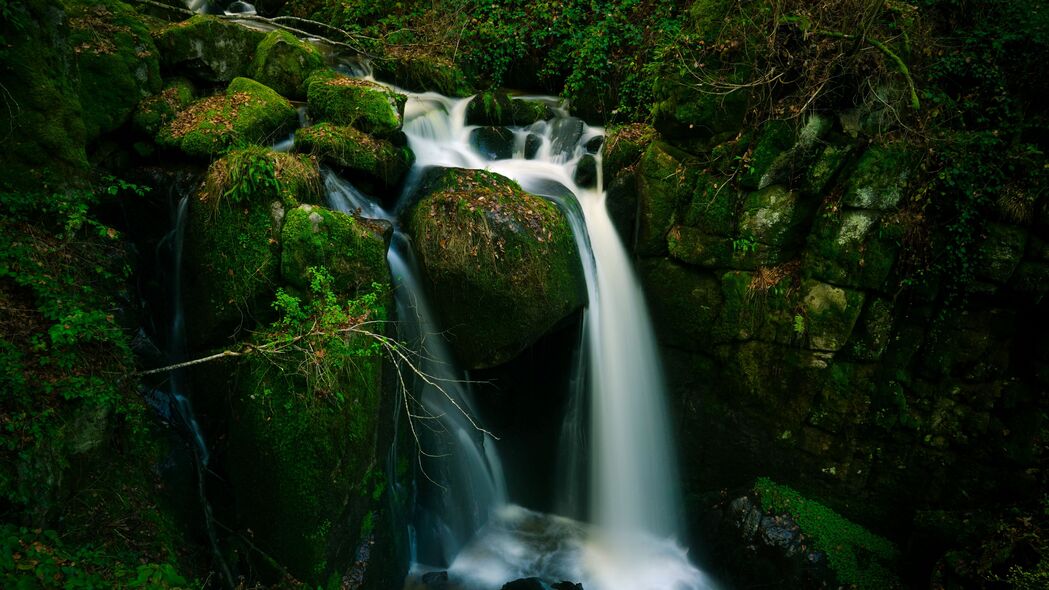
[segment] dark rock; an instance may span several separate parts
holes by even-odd
[[[605,204],[609,215],[622,241],[626,245],[628,250],[633,250],[636,233],[638,199],[636,187],[637,181],[635,173],[628,173],[616,177],[607,188]]]
[[[574,152],[582,136],[584,128],[584,122],[580,119],[573,117],[555,118],[552,123],[551,140],[552,143],[551,150],[554,155],[559,154],[570,157]]]
[[[597,185],[597,163],[594,156],[587,154],[581,158],[577,165],[574,176],[574,180],[577,185],[583,188],[591,188]]]
[[[604,136],[596,136],[586,142],[585,147],[587,153],[591,154],[595,154],[599,153],[604,144],[605,138]]]
[[[524,155],[526,159],[534,159],[542,145],[542,138],[533,133],[529,133],[526,138],[525,143]]]
[[[440,571],[436,572],[430,572],[423,575],[421,579],[423,586],[431,590],[447,590],[450,588],[448,572],[446,571]]]
[[[513,99],[506,92],[481,92],[467,105],[466,123],[470,125],[503,126],[517,126],[528,125],[547,117],[549,109],[541,102]]]
[[[568,581],[562,581],[552,586],[553,590],[583,590],[583,586],[579,583],[575,583]]]
[[[536,577],[529,577],[509,582],[502,587],[502,590],[551,590],[551,587],[545,583],[540,579]]]
[[[513,156],[514,132],[504,127],[482,127],[472,131],[470,137],[470,143],[486,158],[490,160],[507,159]]]

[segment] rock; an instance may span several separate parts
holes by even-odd
[[[470,132],[470,143],[482,156],[490,160],[507,159],[513,157],[514,135],[513,131],[504,127],[481,127]]]
[[[709,331],[716,321],[722,306],[721,284],[718,277],[711,273],[690,268],[665,258],[643,260],[640,273],[652,312],[653,319],[662,344],[688,350],[707,350],[710,344]]]
[[[582,120],[575,117],[558,117],[553,120],[551,124],[551,152],[554,156],[559,154],[569,158],[573,156],[583,133],[585,124]]]
[[[666,139],[683,139],[694,138],[702,140],[709,139],[721,133],[734,132],[740,129],[743,123],[749,99],[748,92],[744,89],[724,95],[713,93],[707,93],[694,89],[693,85],[666,77],[658,80],[655,85],[656,103],[653,108],[654,128]]]
[[[257,47],[266,35],[262,32],[211,16],[197,15],[185,21],[173,24],[153,34],[161,59],[161,64],[165,70],[185,75],[193,79],[210,83],[230,82],[235,78],[247,75]]]
[[[438,572],[429,572],[423,575],[421,579],[422,585],[426,588],[432,590],[450,590],[448,571],[440,571]]]
[[[605,138],[599,135],[593,137],[584,144],[584,148],[588,154],[595,155],[601,151],[604,144]]]
[[[285,213],[303,203],[318,202],[321,197],[319,172],[316,163],[305,157],[279,153],[256,147],[233,152],[211,165],[202,194],[190,202],[185,238],[183,294],[190,348],[199,350],[220,342],[245,323],[245,317],[264,318],[271,312],[273,290],[280,281],[280,242]]]
[[[379,183],[381,190],[388,191],[398,186],[410,168],[415,158],[408,146],[397,147],[389,141],[372,137],[351,127],[323,123],[302,129],[295,134],[295,149],[315,154],[323,160],[369,182]]]
[[[399,131],[403,123],[404,107],[407,97],[393,92],[375,83],[360,79],[351,78],[327,71],[317,71],[309,77],[306,83],[309,112],[314,119],[330,122],[339,125],[352,126],[366,133],[382,136],[387,136]]]
[[[887,211],[896,209],[903,196],[912,174],[915,157],[901,146],[892,145],[888,146],[872,146],[860,158],[856,166],[846,181],[846,191],[841,203],[850,207]]]
[[[586,154],[580,160],[577,165],[574,175],[574,182],[579,186],[583,188],[592,188],[596,186],[597,182],[597,165],[596,160],[593,155]]]
[[[765,262],[774,264],[791,257],[791,248],[800,242],[808,225],[808,221],[815,204],[807,202],[796,193],[776,184],[748,195],[744,202],[743,212],[739,224],[739,234],[771,247],[773,254],[772,260]]]
[[[351,215],[310,205],[301,205],[287,212],[281,233],[281,277],[286,283],[305,292],[310,287],[309,267],[326,267],[332,278],[332,285],[336,292],[350,296],[367,290],[373,277],[381,276],[386,264],[387,241],[384,235],[389,234],[390,224],[359,219]]]
[[[872,289],[887,289],[886,281],[895,262],[903,229],[897,222],[878,211],[849,209],[839,213],[824,211],[818,213],[807,243],[804,264],[814,277],[833,284],[849,287]]]
[[[541,102],[511,98],[507,93],[500,91],[493,92],[489,91],[476,95],[467,106],[466,121],[467,125],[492,126],[525,126],[548,117],[548,108]]]
[[[501,590],[551,590],[551,587],[539,578],[535,577],[530,577],[511,581],[503,585]]]
[[[639,161],[651,142],[655,139],[657,135],[654,129],[649,126],[641,124],[633,124],[620,127],[613,127],[608,130],[606,139],[602,145],[603,156],[602,161],[605,177],[611,179],[620,173],[624,169],[632,166]]]
[[[306,97],[305,82],[311,73],[325,66],[321,53],[312,44],[300,40],[284,30],[273,30],[257,46],[254,59],[250,66],[251,77],[257,81],[270,87],[282,95],[294,99],[302,99]]]
[[[730,238],[707,234],[696,228],[686,226],[674,225],[667,235],[668,252],[673,258],[689,264],[706,268],[731,268],[736,266],[735,261],[736,252],[733,247],[733,242]]]
[[[617,175],[606,188],[605,206],[609,216],[627,250],[632,250],[635,245],[638,201],[637,192],[637,178],[635,173]]]
[[[160,129],[167,125],[177,117],[178,113],[187,108],[193,102],[193,87],[186,79],[177,78],[168,83],[164,90],[158,94],[148,97],[140,102],[133,117],[133,122],[138,129],[151,137],[156,136]]]
[[[769,173],[777,160],[793,147],[796,138],[794,129],[791,122],[775,120],[765,124],[751,153],[749,164],[739,183],[744,189],[753,191],[767,186],[772,182]]]
[[[1007,282],[1019,263],[1024,251],[1028,234],[1024,229],[1014,226],[997,223],[988,223],[985,238],[976,249],[973,272],[977,278],[1000,284]]]
[[[390,81],[400,88],[416,92],[434,91],[448,96],[465,97],[473,95],[473,88],[460,68],[447,59],[428,55],[398,55],[394,52],[373,63],[376,78]],[[388,47],[387,51],[397,51],[396,47]]]
[[[847,290],[815,281],[805,281],[802,286],[803,297],[802,302],[806,336],[811,348],[815,350],[837,351],[842,348],[849,339],[863,306],[864,292]]]
[[[725,237],[736,237],[740,235],[740,209],[743,202],[742,196],[730,187],[719,184],[711,175],[701,174],[696,177],[691,195],[685,196],[688,200],[684,213],[683,224],[710,235]],[[770,193],[756,196],[748,201],[752,217],[756,214],[766,200],[778,196]]]
[[[538,153],[539,150],[542,146],[542,138],[533,133],[529,133],[526,137],[525,142],[524,155],[526,159],[534,159]]]
[[[802,190],[807,194],[815,196],[825,194],[827,190],[835,181],[839,172],[848,160],[852,150],[846,148],[829,145],[824,148],[808,169],[802,182]]]
[[[584,304],[585,294],[578,252],[566,216],[549,201],[523,192],[514,182],[491,172],[448,169],[436,170],[422,182],[422,198],[411,208],[406,222],[436,306],[451,335],[451,343],[459,359],[470,369],[497,365],[512,358]]]
[[[289,131],[297,123],[297,113],[290,103],[270,88],[246,78],[236,78],[230,84],[225,94],[217,95],[198,100],[182,111],[157,134],[156,140],[159,145],[180,149],[191,156],[208,157],[223,153],[235,145],[250,143],[260,143]]]
[[[865,361],[877,361],[882,357],[889,343],[892,334],[893,318],[893,306],[891,300],[883,298],[874,298],[869,300],[858,322],[856,332],[849,348],[849,352],[853,358]]]
[[[677,209],[691,191],[694,168],[687,165],[691,159],[687,154],[663,142],[654,142],[647,149],[638,166],[638,223],[637,252],[641,255],[659,255],[667,252],[666,235],[675,218]]]

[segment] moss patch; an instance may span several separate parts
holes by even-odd
[[[254,59],[250,67],[251,77],[259,82],[268,86],[284,96],[299,99],[306,97],[305,81],[313,71],[324,67],[324,61],[320,51],[308,42],[301,41],[286,31],[276,30],[269,33],[257,47]]]
[[[405,96],[391,91],[375,83],[340,75],[333,72],[326,71],[313,73],[307,81],[308,108],[314,118],[340,125],[352,126],[366,133],[381,135],[388,135],[400,130],[403,120],[404,106],[407,100]]]
[[[322,123],[297,131],[295,138],[295,144],[297,149],[315,154],[327,162],[373,182],[377,182],[386,190],[397,186],[411,167],[415,157],[407,146],[396,147],[389,141],[375,138],[351,127]]]
[[[766,478],[759,478],[753,487],[764,509],[773,514],[789,514],[818,549],[828,555],[829,566],[841,583],[860,589],[880,590],[899,586],[900,582],[891,571],[899,557],[898,549],[887,540],[846,519],[820,503],[806,498],[791,488],[774,482]]]
[[[337,291],[351,296],[387,272],[386,245],[383,235],[385,228],[358,219],[351,215],[303,204],[287,213],[282,233],[281,273],[284,280],[289,284],[304,291],[308,289],[310,281],[308,269],[312,267],[325,267],[331,275],[333,286]]]
[[[428,181],[424,197],[409,211],[408,226],[437,304],[458,355],[467,367],[492,366],[509,360],[584,303],[579,257],[569,224],[563,212],[547,200],[524,193],[516,183],[491,172],[451,169],[442,171]]]
[[[170,124],[177,116],[179,112],[187,108],[193,102],[193,87],[186,79],[178,78],[167,84],[164,90],[158,94],[149,97],[140,102],[133,117],[134,124],[141,131],[150,136],[155,136],[166,125]]]
[[[474,91],[466,76],[459,67],[447,59],[417,52],[394,46],[389,49],[390,53],[382,59],[373,63],[376,77],[390,81],[402,88],[416,92],[434,91],[448,96],[463,97],[470,96]]]
[[[211,16],[197,15],[185,21],[173,24],[154,34],[155,44],[161,53],[161,62],[166,70],[208,83],[229,82],[237,77],[247,75],[257,47],[266,34]]]
[[[270,88],[246,78],[236,78],[229,86],[225,94],[212,96],[196,101],[160,130],[157,136],[157,142],[162,145],[179,148],[191,156],[205,157],[220,154],[240,144],[260,143],[277,138],[280,134],[289,131],[297,122],[297,113],[290,103]]]

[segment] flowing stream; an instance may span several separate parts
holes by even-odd
[[[568,580],[582,583],[588,590],[697,590],[715,587],[708,577],[690,563],[685,550],[677,544],[682,516],[662,375],[645,302],[630,259],[607,213],[601,181],[600,149],[590,156],[597,158],[597,187],[583,188],[574,181],[576,168],[604,130],[586,125],[545,97],[528,97],[549,103],[553,118],[524,127],[513,127],[513,157],[495,160],[470,142],[475,127],[465,124],[468,99],[447,98],[438,94],[398,91],[408,95],[403,129],[417,158],[401,198],[391,214],[331,172],[325,174],[330,201],[336,208],[390,221],[396,227],[388,258],[395,284],[401,338],[419,346],[427,362],[424,371],[437,377],[443,388],[424,382],[418,395],[429,414],[439,417],[439,435],[422,439],[447,457],[425,461],[435,484],[429,493],[422,489],[412,530],[414,574],[446,569],[454,585],[471,590],[491,589],[517,578],[536,576],[549,581]],[[474,423],[469,389],[443,341],[419,281],[409,239],[398,229],[397,215],[408,206],[420,171],[431,166],[487,169],[516,180],[527,191],[553,200],[567,213],[579,248],[589,296],[575,396],[570,402],[559,445],[563,450],[558,504],[565,515],[542,514],[509,503],[495,440]]]

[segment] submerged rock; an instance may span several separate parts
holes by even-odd
[[[409,212],[407,223],[437,307],[450,331],[452,344],[460,360],[469,368],[487,367],[506,362],[584,304],[585,295],[579,257],[566,216],[549,201],[523,192],[517,184],[497,174],[478,170],[445,169],[436,171],[423,183],[423,196]]]
[[[166,70],[182,74],[204,82],[229,82],[237,77],[247,75],[257,47],[265,36],[262,32],[211,16],[197,15],[185,21],[173,24],[155,33],[154,38],[161,57],[161,64]]]
[[[372,137],[354,128],[321,123],[298,131],[295,137],[296,149],[313,153],[326,162],[349,172],[367,181],[379,183],[383,189],[389,190],[397,186],[405,176],[414,160],[414,156],[407,146],[396,146],[389,141]]]
[[[314,71],[324,67],[324,61],[320,51],[311,44],[300,40],[284,30],[276,30],[269,33],[257,46],[255,56],[250,68],[252,78],[272,88],[282,95],[296,99],[306,98],[305,84],[309,75]]]
[[[225,94],[215,95],[196,101],[181,112],[157,134],[157,143],[163,146],[178,148],[192,156],[205,157],[223,153],[235,145],[250,143],[261,143],[289,131],[297,122],[297,112],[288,101],[273,90],[255,81],[245,78],[236,78],[230,84]]]
[[[597,163],[595,157],[589,154],[585,154],[580,160],[577,165],[574,175],[574,182],[579,186],[585,188],[591,188],[596,186],[597,182]]]
[[[403,121],[404,109],[407,98],[373,82],[348,77],[328,71],[317,71],[306,81],[308,108],[312,118],[341,125],[352,126],[364,132],[379,135],[390,135],[401,129]]]

